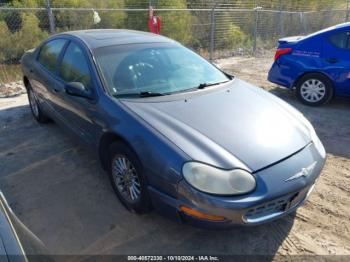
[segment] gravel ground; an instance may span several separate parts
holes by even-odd
[[[7,84],[0,84],[0,98],[12,97],[27,93],[23,85],[22,81],[18,81],[16,82],[9,83]]]
[[[12,208],[19,217],[46,245],[52,254],[215,254],[243,254],[266,255],[273,257],[277,255],[341,254],[350,255],[350,207],[349,203],[350,191],[350,120],[349,113],[350,101],[337,99],[324,107],[316,108],[307,107],[298,103],[290,91],[281,89],[266,81],[266,74],[272,62],[270,59],[236,57],[217,61],[221,67],[237,76],[272,92],[296,107],[313,123],[328,152],[327,162],[314,191],[308,202],[294,214],[274,222],[262,226],[247,228],[237,227],[227,231],[209,231],[175,223],[154,213],[142,216],[128,213],[116,199],[105,174],[99,167],[96,157],[65,134],[55,124],[39,125],[32,119],[25,95],[0,99],[0,185]]]

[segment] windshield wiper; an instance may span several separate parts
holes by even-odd
[[[128,97],[141,97],[139,98],[153,97],[164,96],[173,94],[178,93],[189,92],[195,90],[201,89],[205,89],[207,87],[218,85],[231,81],[229,80],[226,81],[214,83],[201,83],[197,86],[193,88],[167,93],[161,93],[149,91],[145,91],[128,93],[118,93],[114,95],[119,98]]]
[[[154,97],[159,96],[163,96],[166,94],[154,92],[148,91],[142,91],[144,92],[140,92],[139,95],[141,97]]]
[[[162,96],[166,95],[166,94],[148,91],[142,91],[142,92],[124,93],[115,94],[114,96],[120,98],[130,98],[141,97],[139,98],[152,97]]]
[[[192,89],[204,89],[204,88],[216,85],[219,85],[224,83],[229,82],[229,80],[227,81],[220,82],[208,84],[209,83],[201,83],[196,87]]]
[[[209,83],[202,83],[195,87],[187,89],[176,91],[168,93],[163,94],[163,95],[172,94],[184,93],[191,92],[195,90],[204,89],[204,88],[216,85],[218,85],[229,82],[230,81],[232,80],[228,80],[226,81],[220,82],[208,84]]]

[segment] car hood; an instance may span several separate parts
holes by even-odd
[[[176,145],[192,159],[225,169],[234,168],[244,168],[253,172],[277,162],[295,153],[305,147],[311,141],[308,130],[288,107],[283,105],[283,101],[271,94],[236,78],[227,84],[185,94],[143,99],[131,99],[122,101],[125,105],[145,121],[152,127]]]

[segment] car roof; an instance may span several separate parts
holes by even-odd
[[[349,27],[350,27],[350,22],[345,22],[347,23],[343,23],[332,26],[321,30],[313,33],[309,35],[308,36],[308,37],[317,35],[330,32],[331,31],[336,30],[340,30],[345,29]]]
[[[134,44],[143,43],[175,43],[177,42],[166,37],[151,33],[139,31],[122,29],[94,29],[92,30],[86,30],[72,31],[61,33],[54,36],[57,37],[64,35],[68,35],[76,37],[80,39],[85,42],[87,46],[91,49],[95,49],[101,47],[116,45]]]

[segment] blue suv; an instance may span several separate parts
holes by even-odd
[[[278,40],[279,45],[275,55],[275,60],[269,72],[268,77],[269,81],[291,89],[295,88],[298,99],[303,103],[312,106],[318,106],[328,102],[335,96],[350,97],[350,23],[344,23],[320,31],[307,36],[288,37]]]

